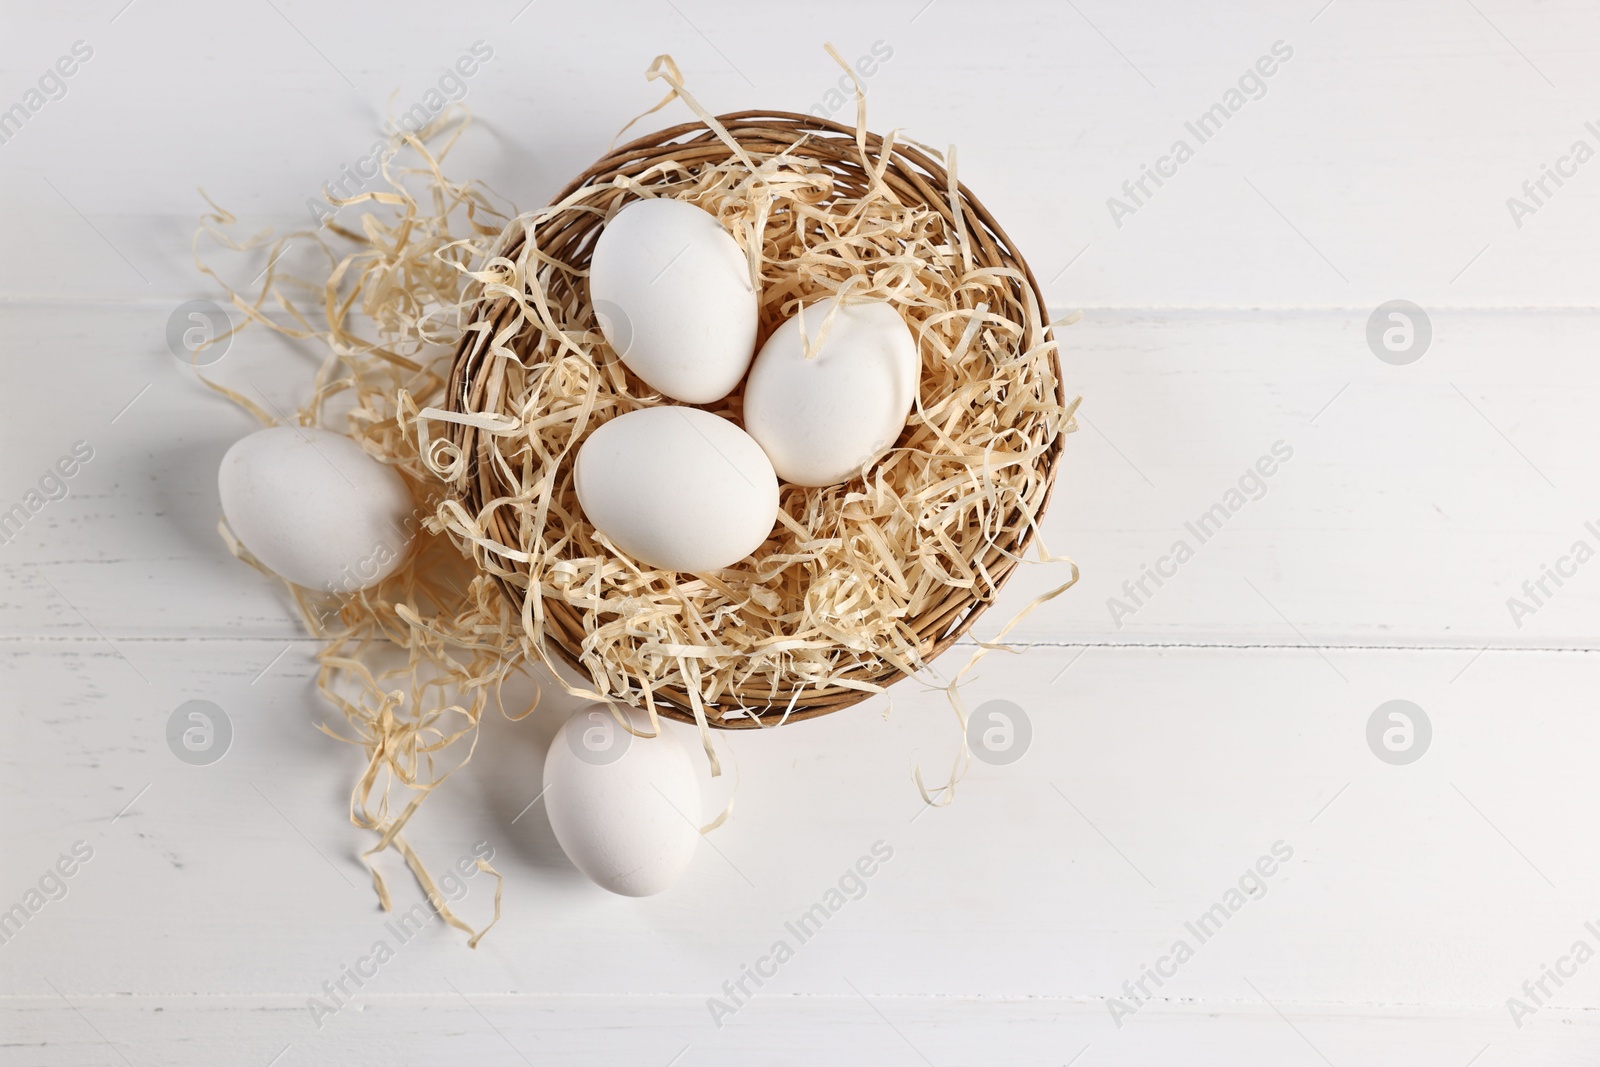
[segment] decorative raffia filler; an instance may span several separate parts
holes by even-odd
[[[234,241],[226,211],[205,216],[198,238],[235,251],[269,248],[269,265],[253,299],[221,283],[247,321],[328,349],[298,425],[320,425],[335,396],[347,434],[406,479],[422,515],[412,550],[398,570],[374,587],[337,598],[290,586],[310,630],[324,639],[318,688],[347,721],[333,736],[363,747],[368,765],[351,797],[351,820],[379,837],[365,857],[384,907],[390,899],[371,857],[394,846],[452,924],[470,929],[447,909],[402,831],[425,797],[470,757],[483,711],[511,672],[541,662],[573,694],[614,704],[625,703],[699,726],[714,775],[721,771],[709,729],[767,727],[839,710],[916,673],[968,631],[1036,539],[1078,401],[1064,399],[1056,341],[1036,281],[999,226],[956,178],[954,156],[867,131],[860,90],[855,128],[788,112],[709,115],[684,89],[676,65],[664,55],[647,72],[671,89],[649,114],[681,99],[699,118],[614,149],[539,212],[498,211],[480,186],[446,179],[440,165],[467,123],[452,110],[415,135],[398,136],[379,191],[328,200],[337,207],[366,204],[358,226]],[[820,489],[784,485],[774,532],[750,558],[718,572],[692,575],[649,569],[617,551],[581,514],[571,479],[582,440],[609,418],[666,402],[627,370],[604,340],[588,298],[587,263],[599,230],[621,207],[644,196],[686,199],[718,218],[746,253],[761,302],[759,340],[804,306],[824,299],[889,301],[919,342],[920,395],[894,449],[849,483]],[[1027,613],[1076,582],[1076,565],[1051,559],[1039,544],[1040,559],[1066,564],[1065,583],[1032,602],[943,686],[964,729],[959,680]],[[315,281],[281,275],[275,263],[289,243],[315,244],[326,260]],[[919,787],[928,803],[948,803],[967,760],[963,746],[943,787]],[[247,395],[207,382],[270,424],[278,421]],[[739,391],[706,409],[739,421]]]

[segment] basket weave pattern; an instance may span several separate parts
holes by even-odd
[[[636,197],[628,184],[649,185],[665,173],[680,178],[682,169],[728,161],[730,148],[701,121],[655,132],[612,151],[569,184],[552,202],[559,203],[585,187],[618,182],[606,199],[590,200],[539,225],[538,253],[573,269],[551,275],[552,284],[579,285],[603,222],[617,208]],[[998,267],[1015,273],[1005,281],[1018,305],[1046,306],[1034,276],[998,224],[964,186],[956,185],[954,203],[947,171],[927,153],[909,144],[892,143],[885,161],[883,138],[867,133],[864,151],[902,204],[924,206],[952,223],[959,211],[976,267]],[[987,579],[971,588],[952,588],[905,623],[923,663],[933,660],[966,633],[1016,567],[1048,502],[1063,447],[1059,432],[1036,451],[1041,475],[1028,505],[1035,522],[1021,524],[1009,543],[979,543],[969,563]],[[827,169],[838,196],[860,197],[872,186],[855,129],[807,115],[773,111],[748,111],[719,116],[718,120],[756,164],[783,152]],[[518,312],[512,300],[496,299],[479,304],[478,322],[491,328],[464,333],[453,364],[448,401],[451,410],[466,414],[495,413],[503,384],[486,353],[485,337],[502,332]],[[836,685],[773,693],[767,687],[735,686],[728,691],[742,707],[793,722],[835,711],[866,699],[870,690]],[[486,434],[472,425],[455,425],[450,438],[465,459],[465,478],[458,485],[459,501],[469,513],[478,516],[485,503],[517,492],[498,465],[487,461]],[[541,602],[547,650],[583,676],[580,658],[587,632],[586,610],[558,596],[544,595]],[[528,571],[500,560],[489,570],[510,602],[520,611],[529,592]],[[655,689],[657,711],[680,721],[695,722],[690,695],[679,686]],[[885,687],[906,675],[889,662],[871,661],[853,669],[851,681]],[[518,545],[514,511],[492,510],[485,523],[485,536],[504,545]],[[541,342],[538,324],[526,323],[508,346],[521,355]],[[525,230],[513,225],[499,254],[514,260],[523,250]],[[1065,404],[1058,357],[1049,353],[1050,388],[1058,404]],[[730,729],[764,725],[747,716],[724,720],[712,716],[709,724]],[[761,338],[776,324],[769,308],[763,306]],[[602,343],[594,348],[595,358],[614,358]],[[590,321],[580,325],[599,335],[583,295]]]

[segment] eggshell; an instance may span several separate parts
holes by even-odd
[[[583,515],[621,550],[646,566],[685,572],[713,571],[733,564],[751,554],[766,539],[776,519],[780,492],[772,466],[759,444],[732,422],[697,408],[662,406],[634,410],[599,426],[581,445],[575,463],[574,484]]]
[[[397,472],[371,457],[348,437],[321,429],[283,426],[263,430],[238,440],[224,456],[217,476],[222,508],[230,529],[249,552],[268,568],[297,585],[324,591],[347,592],[370,586],[392,573],[404,557],[411,538],[414,506],[406,484]]]
[[[658,737],[627,736],[604,704],[591,704],[579,710],[556,734],[547,753],[544,768],[545,805],[551,827],[563,851],[582,872],[606,890],[626,896],[647,896],[666,890],[689,865],[699,840],[700,793],[693,765],[682,744],[664,728]],[[653,731],[645,714],[632,708],[625,709],[636,729],[648,735]]]
[[[898,311],[882,301],[840,306],[819,346],[816,342],[833,301],[827,300],[808,307],[779,326],[762,347],[751,368],[744,395],[744,427],[766,451],[778,476],[790,483],[805,486],[825,486],[847,481],[893,446],[905,424],[919,385],[920,361],[915,340]],[[811,343],[811,359],[806,356],[805,344]]]
[[[637,201],[620,210],[603,228],[590,259],[590,295],[604,336],[625,364],[647,384],[671,398],[694,404],[711,403],[731,393],[748,368],[754,351],[757,328],[757,295],[751,284],[748,261],[735,240],[710,213],[680,200],[659,198]]]

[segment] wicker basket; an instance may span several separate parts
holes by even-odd
[[[781,152],[808,158],[830,169],[839,188],[858,195],[868,184],[855,129],[814,117],[781,111],[745,111],[718,116],[718,120],[756,162]],[[1046,303],[1030,270],[991,215],[964,186],[958,186],[958,206],[950,203],[948,173],[938,162],[912,145],[895,143],[884,176],[902,202],[925,205],[951,220],[955,209],[963,211],[975,258],[983,265],[1010,267],[1024,277],[1041,312]],[[620,176],[637,177],[668,158],[687,165],[727,160],[731,151],[705,123],[692,122],[655,132],[612,151],[571,182],[552,202],[557,204],[586,185],[610,182]],[[908,624],[918,636],[924,662],[942,653],[969,630],[993,597],[955,590]],[[576,267],[586,268],[603,219],[593,211],[571,211],[541,228],[541,252]],[[457,424],[451,433],[467,464],[459,500],[470,513],[477,515],[483,503],[505,493],[489,463],[480,463],[483,439],[474,427]],[[449,405],[455,412],[476,413],[486,409],[485,364],[473,332],[466,333],[458,347],[449,385]],[[767,694],[741,696],[754,710],[789,709],[784,722],[812,718],[855,704],[871,694],[859,689],[839,687],[770,699]],[[550,650],[582,676],[577,654],[586,629],[579,609],[548,596],[543,604]],[[980,561],[996,589],[1008,579],[1032,535],[1026,531],[1013,544],[988,547]],[[695,722],[687,693],[657,689],[659,713],[684,722]],[[1041,459],[1046,482],[1035,513],[1042,517],[1059,465],[1063,435],[1057,435]],[[489,320],[497,332],[515,308],[508,300],[480,304],[479,321]],[[855,680],[885,687],[905,675],[885,662],[881,670],[857,674]],[[505,575],[497,576],[502,592],[520,609],[528,587]],[[500,254],[514,258],[524,241],[520,226],[514,230]],[[710,723],[720,728],[750,728],[763,725],[748,717]],[[1050,355],[1058,402],[1065,403],[1058,358]],[[866,134],[867,150],[875,155],[882,152],[882,137]],[[489,534],[509,544],[512,532],[490,524]],[[519,350],[531,331],[530,326],[511,346]],[[616,201],[630,199],[628,192],[617,190]],[[1022,299],[1021,282],[1010,283]]]

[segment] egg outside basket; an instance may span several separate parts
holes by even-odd
[[[448,388],[448,410],[471,421],[452,423],[449,436],[460,465],[453,491],[460,507],[480,525],[474,556],[528,623],[540,619],[533,652],[559,661],[606,693],[681,721],[726,728],[747,728],[812,718],[853,705],[933,660],[969,630],[1013,572],[1033,537],[1054,485],[1065,433],[1074,428],[1042,295],[1026,263],[988,211],[925,149],[806,115],[777,111],[744,111],[664,129],[614,149],[571,182],[537,220],[535,254],[527,247],[530,225],[515,221],[502,237],[500,278],[516,277],[521,299],[479,280],[476,318],[457,346]],[[659,684],[630,687],[595,677],[593,586],[581,582],[559,590],[542,581],[530,593],[530,562],[516,559],[530,510],[542,506],[530,484],[552,479],[557,508],[570,488],[570,465],[579,441],[572,440],[556,469],[524,469],[518,480],[487,417],[507,425],[539,419],[540,410],[506,411],[506,361],[512,354],[518,373],[576,347],[625,389],[632,406],[666,402],[617,365],[594,320],[584,276],[597,235],[610,215],[632,199],[669,187],[681,196],[692,175],[738,159],[760,166],[777,162],[816,173],[821,207],[885,190],[936,231],[950,233],[944,251],[966,277],[981,277],[992,287],[953,354],[959,356],[974,344],[991,346],[1034,395],[1027,403],[1000,394],[1019,392],[1014,383],[982,403],[1050,411],[1031,422],[1009,455],[1025,457],[1018,494],[989,516],[966,519],[940,543],[961,540],[960,559],[941,560],[942,572],[973,575],[965,585],[953,579],[896,621],[898,646],[884,653],[856,649],[840,660],[847,666],[823,678],[755,677],[733,668],[720,677],[689,670]],[[764,287],[760,340],[784,317],[779,302],[792,308],[809,294],[789,291],[775,301]],[[1014,310],[1009,330],[983,322],[985,309],[1001,300]],[[915,550],[892,562],[908,580],[926,563]],[[784,485],[785,512],[804,514],[807,503],[790,495],[820,492]],[[924,395],[899,443],[904,447],[921,410],[939,398]],[[737,395],[709,409],[737,417]],[[701,583],[702,576],[676,575],[659,579]],[[978,534],[975,524],[1002,532],[997,538]],[[578,432],[592,430],[603,419],[589,419]]]

